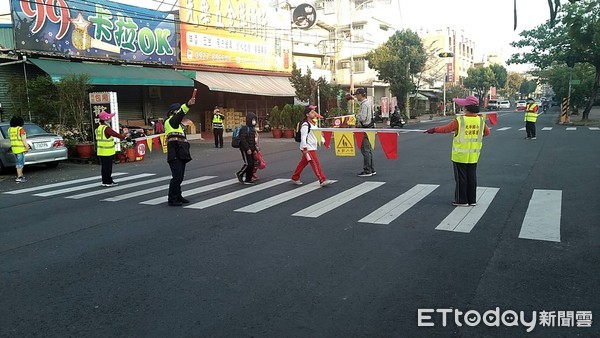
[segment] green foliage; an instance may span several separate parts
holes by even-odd
[[[309,101],[311,97],[313,90],[312,88],[313,84],[312,74],[309,68],[304,76],[302,75],[302,71],[296,67],[296,63],[292,63],[292,71],[289,80],[292,86],[295,90],[296,97],[303,101]]]
[[[528,96],[536,90],[537,86],[537,82],[536,82],[532,80],[527,80],[523,82],[522,83],[519,90],[519,93],[520,91],[522,97],[526,97]]]
[[[274,106],[271,111],[269,115],[269,121],[273,129],[279,129],[283,128],[282,120],[281,115],[281,111],[278,106]]]
[[[285,129],[293,129],[294,127],[292,120],[293,105],[290,104],[286,104],[281,111],[281,123]]]
[[[298,123],[303,120],[305,116],[304,114],[304,110],[305,106],[299,105],[294,105],[292,110],[291,123],[294,129],[296,127],[297,123]]]
[[[518,93],[520,92],[521,84],[525,81],[524,77],[520,74],[515,72],[510,72],[507,76],[507,80],[504,89],[505,94],[507,97],[511,97],[515,99],[518,99],[517,94]]]
[[[367,53],[365,58],[369,63],[369,67],[377,71],[378,78],[389,84],[391,92],[399,99],[406,97],[406,94],[411,92],[416,88],[412,78],[421,72],[426,62],[427,57],[421,40],[417,34],[410,30],[398,31],[388,39],[389,40],[376,49]]]
[[[507,80],[507,72],[506,68],[500,65],[496,64],[491,64],[489,67],[492,71],[494,74],[494,79],[495,83],[494,86],[498,88],[502,88],[505,87]]]
[[[75,75],[70,75],[66,76],[57,84],[58,94],[67,119],[73,127],[82,132],[84,136],[84,141],[92,141],[91,113],[86,109],[89,107],[88,100],[88,93],[91,88],[89,84],[89,76],[86,74],[79,74]]]
[[[588,64],[576,64],[572,71],[572,78],[581,81],[581,84],[572,86],[571,95],[571,105],[583,107],[592,94],[593,84],[595,80],[595,68]],[[563,64],[556,64],[554,66],[535,72],[536,75],[548,82],[548,83],[552,88],[557,98],[568,97],[568,87],[570,68]]]
[[[494,85],[496,81],[494,73],[491,68],[487,67],[472,67],[467,70],[468,77],[464,81],[464,86],[469,89],[475,91],[481,103],[483,102],[483,99],[486,95],[490,87]]]
[[[24,80],[22,76],[18,75],[13,75],[9,77],[8,84],[8,92],[12,107],[11,111],[9,113],[12,115],[23,116],[27,114],[28,110],[26,89]]]
[[[41,125],[56,124],[66,124],[66,118],[62,112],[61,102],[59,98],[57,87],[53,83],[51,79],[47,74],[42,76],[39,76],[28,82],[30,101],[30,107],[31,113],[34,118],[35,122]]]

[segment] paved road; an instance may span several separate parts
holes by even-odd
[[[31,181],[17,186],[11,174],[0,177],[0,336],[307,336],[525,336],[528,326],[519,321],[511,328],[502,323],[489,329],[483,322],[471,328],[460,315],[458,326],[451,312],[444,328],[441,311],[495,311],[506,322],[512,323],[511,310],[523,313],[528,322],[536,310],[537,325],[531,333],[538,336],[599,336],[600,293],[598,180],[600,155],[597,149],[600,131],[581,126],[573,130],[555,124],[556,110],[538,119],[538,140],[524,140],[522,113],[500,112],[499,121],[486,141],[478,169],[481,192],[477,208],[455,208],[451,204],[454,186],[449,156],[451,136],[407,132],[399,134],[399,160],[387,161],[378,145],[375,151],[376,176],[366,179],[355,176],[362,168],[362,157],[336,159],[331,148],[318,150],[326,176],[338,182],[324,189],[309,185],[315,179],[308,167],[302,178],[306,184],[298,188],[287,181],[298,159],[297,142],[264,138],[261,144],[269,167],[260,173],[261,183],[251,188],[232,181],[241,161],[233,148],[215,149],[208,143],[193,144],[193,158],[185,177],[191,182],[182,188],[193,204],[185,208],[168,207],[163,201],[169,174],[163,155],[153,151],[145,161],[114,166],[118,188],[100,188],[98,166],[66,164],[53,171],[42,168],[27,169]],[[543,327],[540,318],[553,318],[554,328]],[[407,127],[423,130],[444,120]]]

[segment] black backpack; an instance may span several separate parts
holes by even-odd
[[[304,122],[307,122],[308,126],[308,132],[310,132],[311,126],[310,122],[307,121],[307,119],[303,119],[302,121],[297,124],[295,131],[294,138],[296,142],[301,142],[301,130],[300,132],[301,127]]]
[[[240,125],[233,130],[232,138],[232,142],[231,144],[233,148],[240,148],[240,139],[239,135],[241,128],[246,127],[248,126]]]

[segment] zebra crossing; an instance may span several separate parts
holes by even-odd
[[[9,195],[28,194],[38,197],[60,197],[76,200],[95,197],[104,202],[114,202],[132,199],[143,205],[153,205],[166,204],[167,200],[165,194],[168,189],[168,184],[160,184],[170,179],[171,175],[157,177],[153,173],[130,174],[118,172],[112,175],[118,178],[120,185],[112,187],[101,187],[96,176],[4,192]],[[270,195],[256,202],[237,208],[233,212],[248,213],[258,213],[321,189],[320,185],[316,182],[297,187],[291,184],[289,179],[277,178],[251,186],[244,186],[232,192],[223,192],[222,189],[239,184],[237,178],[219,180],[218,176],[203,176],[185,180],[182,185],[200,185],[184,191],[187,198],[207,192],[214,193],[214,196],[182,207],[191,212],[196,209],[205,209],[286,184],[290,184],[289,190],[274,195]],[[562,202],[562,191],[534,189],[520,229],[519,238],[540,241],[560,242],[560,226]],[[358,223],[378,225],[388,225],[400,218],[403,214],[429,197],[440,186],[435,184],[417,184],[359,219]],[[477,225],[492,204],[500,189],[493,187],[477,187],[477,205],[470,207],[456,207],[436,226],[434,230],[462,233],[470,233]],[[343,213],[343,206],[370,192],[375,192],[379,189],[385,189],[385,182],[367,181],[352,187],[343,189],[330,197],[296,211],[290,215],[294,217],[317,218],[329,213]],[[137,189],[149,185],[146,189]]]
[[[543,127],[542,126],[541,131],[550,131],[554,130],[565,131],[583,131],[587,130],[592,131],[600,131],[600,127],[567,127],[561,126],[559,127]],[[495,131],[501,132],[504,131],[512,131],[516,130],[520,131],[524,131],[527,129],[524,127],[502,127],[496,128],[492,127],[491,129]]]

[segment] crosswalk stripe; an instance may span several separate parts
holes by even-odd
[[[310,206],[295,213],[291,216],[299,216],[316,218],[370,191],[384,184],[385,182],[371,182],[366,182],[342,192],[325,200],[321,201],[317,204]]]
[[[96,180],[100,180],[100,176],[96,176],[92,177],[85,178],[61,182],[40,186],[33,187],[29,188],[6,192],[3,194],[17,194],[26,193],[34,191],[42,190],[59,187],[69,185],[90,181]],[[128,174],[123,172],[112,173],[112,176],[118,176]]]
[[[523,127],[524,128],[520,128],[519,131],[523,131],[527,129]]]
[[[427,196],[436,189],[440,185],[418,184],[401,195],[392,200],[370,214],[369,214],[358,221],[364,223],[383,224],[389,224],[406,211]]]
[[[457,207],[434,229],[438,230],[442,230],[466,233],[470,232],[488,208],[500,188],[484,187],[477,187],[477,205],[473,207]]]
[[[513,128],[511,127],[503,127],[496,130],[498,131],[502,131],[507,130]]]
[[[111,197],[101,200],[106,201],[114,202],[136,197],[164,190],[169,188],[169,184],[159,186],[150,188],[129,193]],[[202,176],[199,177],[183,181],[182,186],[214,178],[217,176]],[[110,189],[109,191],[114,191],[114,189]]]
[[[319,182],[314,182],[298,188],[270,197],[266,199],[235,210],[235,211],[239,212],[256,213],[266,209],[285,202],[292,199],[320,188]]]
[[[199,209],[203,209],[222,203],[244,196],[263,190],[267,189],[286,182],[290,183],[290,179],[275,179],[270,181],[245,188],[240,188],[240,190],[236,191],[216,197],[210,199],[195,203],[185,207],[186,208]]]
[[[543,190],[535,189],[530,200],[519,234],[519,238],[549,241],[560,242],[560,227],[562,190]]]
[[[61,189],[42,193],[34,194],[34,196],[46,197],[61,194],[67,193],[75,191],[84,190],[90,188],[96,188],[94,187],[105,189],[110,189],[107,187],[101,187],[100,183],[93,183],[84,185]],[[132,176],[120,178],[118,182],[123,182],[155,175],[156,174],[152,174],[146,173],[144,174],[140,174]]]
[[[239,181],[236,177],[235,179],[231,179],[211,184],[193,189],[185,191],[184,194],[186,197],[217,189],[238,183],[239,185]],[[142,202],[139,204],[152,205],[157,205],[162,203],[166,203],[168,200],[168,196],[163,196]]]
[[[595,131],[600,130],[600,127],[589,127],[589,130],[594,130]]]
[[[550,127],[543,127],[542,130],[545,131],[551,130],[554,128]]]
[[[578,129],[575,127],[567,127],[566,130],[569,131],[574,131]]]
[[[75,195],[67,196],[64,198],[73,199],[79,199],[87,197],[110,193],[117,191],[126,189],[138,186],[150,184],[166,180],[171,178],[171,176],[166,176],[133,183],[118,186],[114,187],[110,187],[106,189],[102,189],[85,193]]]

